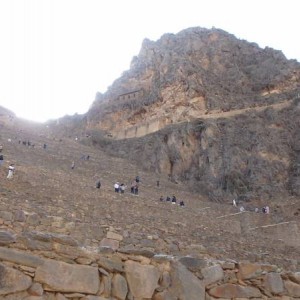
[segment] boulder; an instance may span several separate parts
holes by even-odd
[[[29,225],[36,226],[40,224],[40,217],[35,213],[33,213],[27,216],[26,224],[27,223]]]
[[[243,280],[255,278],[261,275],[262,274],[262,270],[260,265],[251,263],[239,263],[238,266],[239,271],[238,276]]]
[[[228,283],[218,286],[214,287],[208,291],[208,294],[213,297],[218,298],[261,298],[262,296],[261,292],[257,288],[246,286],[236,285]]]
[[[295,272],[297,273],[293,273],[289,274],[290,279],[296,283],[300,284],[300,272]]]
[[[16,241],[15,235],[9,232],[5,231],[1,231],[0,234],[0,245],[8,245],[12,243],[15,243]]]
[[[139,255],[144,256],[150,258],[154,257],[155,253],[154,252],[149,250],[150,249],[143,249],[125,248],[122,248],[118,249],[118,252],[133,255]]]
[[[98,269],[93,267],[82,265],[73,265],[62,262],[55,261],[51,260],[45,260],[44,264],[36,268],[35,281],[43,284],[45,290],[55,290],[61,292],[74,292],[92,294],[96,294],[99,288],[99,278]]]
[[[265,280],[264,284],[265,288],[273,294],[277,295],[283,293],[284,291],[284,287],[282,279],[280,275],[281,274],[276,273],[272,272],[274,273],[270,273],[266,274],[265,279],[263,280]]]
[[[221,266],[219,265],[216,265],[208,267],[202,269],[201,272],[203,276],[203,281],[205,285],[205,286],[216,282],[222,280],[224,277],[224,272]]]
[[[110,297],[111,293],[112,280],[112,276],[114,275],[110,274],[107,276],[102,276],[99,292],[100,295],[104,297]]]
[[[155,290],[158,286],[158,282],[160,275],[159,270],[155,267],[151,265],[143,265],[133,261],[129,260],[125,262],[125,272],[129,288],[134,298],[149,298],[151,299]]]
[[[26,216],[23,210],[19,210],[15,212],[14,216],[14,220],[17,222],[25,222],[26,220]]]
[[[117,250],[119,247],[119,241],[112,239],[111,239],[106,238],[102,239],[99,245],[101,247],[108,247],[114,250]]]
[[[43,292],[43,288],[41,284],[39,283],[33,283],[29,289],[28,288],[28,293],[33,296],[42,296],[44,291]]]
[[[188,256],[184,256],[179,259],[180,263],[181,263],[187,268],[191,271],[194,272],[202,270],[200,269],[206,267],[207,267],[207,261],[203,259],[196,258]]]
[[[88,295],[79,299],[82,300],[107,300],[107,298],[105,298],[98,296]]]
[[[288,292],[288,294],[290,297],[294,297],[295,298],[300,297],[300,285],[291,281],[285,281],[284,284],[285,287]]]
[[[124,265],[121,259],[116,258],[112,258],[100,257],[100,258],[97,262],[99,266],[110,272],[124,272]]]
[[[175,300],[178,298],[173,297],[168,291],[164,291],[162,292],[156,293],[152,299],[155,300]]]
[[[0,295],[4,295],[12,293],[15,293],[27,290],[31,285],[32,284],[32,280],[30,276],[25,275],[21,272],[12,268],[6,266],[2,264],[0,264]]]
[[[0,247],[0,259],[6,261],[4,260],[11,262],[30,267],[37,267],[42,264],[43,264],[44,260],[37,256],[30,254],[11,249]]]
[[[170,294],[176,299],[187,300],[205,300],[205,288],[202,282],[194,275],[183,265],[179,262],[171,262],[171,269],[170,273],[171,279],[171,285],[169,289]]]
[[[128,292],[128,288],[126,280],[123,276],[119,274],[115,274],[112,279],[112,296],[116,298],[121,300],[125,300]]]
[[[123,236],[114,232],[110,231],[108,231],[107,234],[107,238],[109,239],[118,240],[116,241],[121,241],[123,240]]]

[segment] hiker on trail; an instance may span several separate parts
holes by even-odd
[[[255,209],[256,214],[257,213],[259,213],[259,208],[257,206]]]
[[[172,201],[171,200],[171,199],[168,195],[166,198],[167,203],[168,202]]]
[[[135,180],[137,184],[138,182],[139,184],[140,180],[139,175],[138,177],[137,175]]]
[[[126,187],[123,182],[122,184],[121,182],[120,186],[120,190],[121,194],[124,194]]]
[[[75,167],[75,161],[72,161],[71,168],[72,169],[76,168]]]
[[[89,160],[90,156],[88,154],[86,157],[86,160]]]
[[[160,182],[161,181],[157,180],[156,185],[158,188],[160,186]]]
[[[12,179],[13,177],[13,176],[15,169],[14,164],[10,164],[8,170],[7,180],[8,179]]]
[[[172,200],[172,202],[171,200],[172,204],[176,204],[177,199],[176,199],[175,195],[173,195]]]
[[[0,152],[2,152],[3,148],[2,144],[1,146],[0,144]]]
[[[44,143],[43,148],[46,149],[47,148],[47,144]]]
[[[99,189],[100,189],[101,185],[101,183],[99,179],[96,183],[96,188]]]
[[[116,193],[120,193],[119,192],[120,187],[119,182],[116,182],[114,185],[114,189]]]
[[[233,199],[232,204],[234,207],[237,207],[237,204],[235,199]]]
[[[2,165],[4,160],[4,157],[1,153],[0,158],[0,167]]]

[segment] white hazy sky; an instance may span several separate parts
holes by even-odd
[[[0,0],[0,105],[12,110],[20,117],[37,121],[44,121],[68,114],[85,113],[93,101],[97,91],[103,92],[129,67],[132,57],[138,54],[144,37],[155,41],[165,33],[176,33],[189,27],[198,26],[208,28],[214,27],[223,29],[239,38],[258,43],[260,47],[268,46],[283,51],[287,58],[300,60],[299,24],[300,0],[150,0]]]

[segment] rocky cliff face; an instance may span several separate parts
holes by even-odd
[[[247,198],[256,195],[269,195],[290,193],[300,196],[299,181],[299,114],[300,64],[293,60],[287,60],[281,52],[269,48],[261,49],[255,44],[240,40],[222,30],[214,29],[190,28],[175,35],[167,33],[156,42],[145,40],[138,56],[133,58],[130,69],[114,82],[105,94],[98,94],[87,116],[87,128],[93,133],[93,143],[106,149],[113,154],[130,158],[145,168],[166,174],[173,180],[184,180],[195,189],[218,199],[227,195]],[[106,140],[99,132],[104,133],[111,138]]]

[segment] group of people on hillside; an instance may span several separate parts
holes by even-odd
[[[254,212],[259,213],[261,212],[265,214],[269,214],[270,213],[270,209],[269,206],[265,206],[261,208],[256,207],[254,208]],[[232,204],[233,206],[238,208],[240,212],[245,212],[246,210],[246,209],[242,204],[240,207],[235,199],[233,199]],[[250,212],[251,210],[250,208],[250,210],[248,209]],[[253,212],[253,207],[252,210]]]
[[[130,193],[133,195],[138,195],[139,191],[140,177],[136,176],[134,180],[131,182],[130,189]],[[186,206],[185,205],[184,201],[182,201],[182,200],[178,202],[174,194],[171,199],[171,197],[167,196],[165,200],[162,195],[159,201],[164,201],[169,202],[173,204],[177,204],[182,207]],[[114,191],[117,193],[124,194],[127,187],[124,183],[115,182],[114,187]],[[15,172],[15,166],[14,164],[10,164],[8,168],[8,172],[7,179],[12,179]],[[2,153],[3,149],[3,145],[0,145],[0,167],[4,161],[4,157]],[[34,147],[34,143],[33,145],[30,141],[23,141],[19,140],[19,144],[22,144],[28,146]],[[101,180],[96,180],[95,185],[96,189],[100,189],[101,187]],[[85,160],[89,160],[90,156],[91,155],[82,155],[79,159]],[[75,169],[75,161],[73,160],[71,164],[71,169]],[[42,146],[43,149],[47,149],[48,145],[44,143]],[[160,183],[158,179],[156,182],[156,186],[159,187]]]
[[[131,194],[136,195],[138,195],[139,191],[139,186],[140,180],[139,176],[136,176],[135,180],[133,180],[130,186],[130,190]],[[114,190],[117,194],[118,193],[124,194],[127,187],[124,183],[123,183],[116,182],[114,185]]]
[[[172,198],[168,196],[167,196],[165,200],[163,196],[161,196],[159,200],[162,202],[168,202],[173,204],[177,204],[177,199],[175,195],[173,195]],[[178,204],[180,207],[184,207],[185,205],[184,201],[182,200],[181,199],[178,203]]]
[[[89,160],[90,159],[90,155],[86,155],[82,154],[80,158],[82,160]],[[71,164],[71,169],[73,170],[75,167],[75,161],[73,160]]]
[[[119,184],[121,183],[117,182],[114,184],[114,191],[117,193],[125,194],[124,193],[127,186],[123,183]]]
[[[19,140],[19,144],[22,144],[29,147],[31,146],[33,148],[35,147],[35,143],[34,145],[31,141],[27,140],[27,141],[22,140],[24,141]]]

